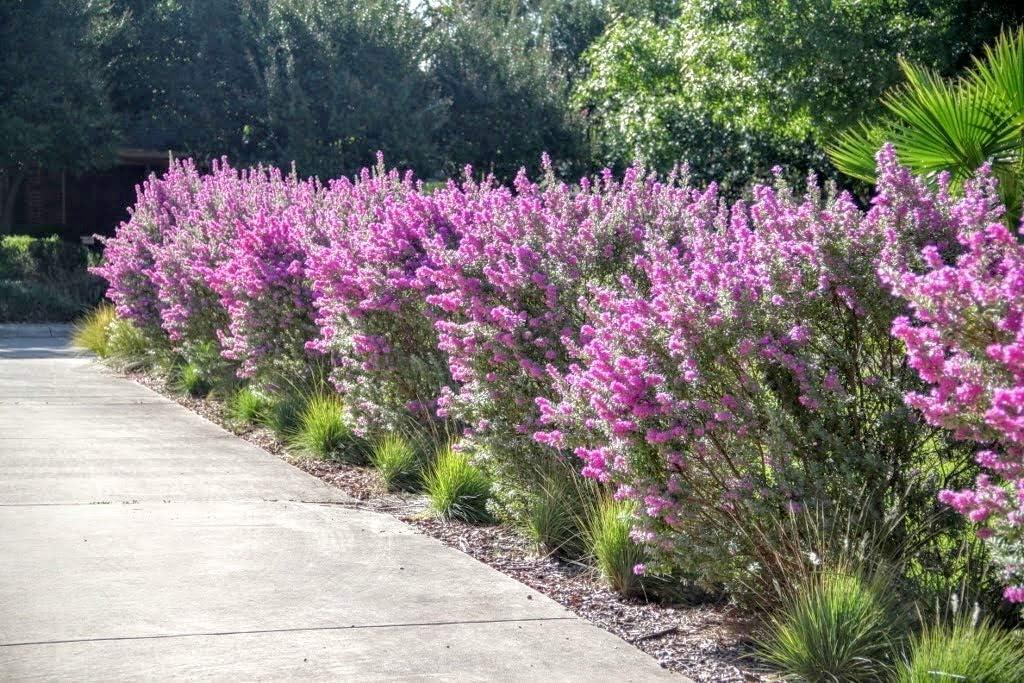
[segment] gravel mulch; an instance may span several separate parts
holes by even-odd
[[[423,495],[387,492],[372,468],[314,459],[296,454],[266,428],[237,425],[227,418],[225,404],[213,399],[195,399],[172,390],[162,379],[145,373],[130,373],[128,377],[173,400],[244,439],[284,459],[303,470],[339,488],[358,500],[360,507],[392,515],[452,547],[537,590],[587,620],[624,639],[656,659],[664,667],[701,682],[738,682],[770,680],[749,660],[750,646],[746,634],[751,627],[733,607],[718,605],[670,605],[623,598],[603,586],[588,567],[538,555],[527,538],[507,526],[482,526],[436,519],[426,514],[426,501]]]

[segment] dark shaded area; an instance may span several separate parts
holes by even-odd
[[[120,164],[110,168],[71,173],[47,170],[38,170],[27,176],[13,206],[13,233],[34,236],[58,235],[66,240],[75,241],[94,235],[112,235],[117,225],[128,218],[128,208],[136,201],[136,187],[151,173],[166,170],[166,163],[142,164]]]

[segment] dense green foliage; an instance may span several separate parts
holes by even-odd
[[[37,166],[61,167],[76,170],[105,164],[113,148],[115,113],[108,97],[101,50],[120,30],[120,24],[104,0],[8,0],[0,4],[0,107],[0,234],[9,232],[12,220],[13,202],[28,169]]]
[[[21,235],[0,236],[0,322],[59,322],[72,320],[97,305],[102,298],[105,288],[102,280],[86,271],[92,257],[85,247],[78,244],[64,242],[56,238],[37,238]]]
[[[442,3],[430,11],[429,76],[446,104],[445,119],[439,130],[440,174],[458,175],[466,163],[508,179],[523,165],[535,166],[544,152],[568,164],[566,170],[585,159],[584,142],[578,122],[567,106],[570,83],[560,68],[554,51],[536,22],[545,19],[525,12],[495,13],[497,3],[453,1]],[[570,55],[579,46],[562,46]]]
[[[795,173],[809,168],[828,169],[821,149],[838,130],[879,109],[877,98],[900,77],[897,57],[902,56],[948,74],[997,32],[1001,21],[1016,21],[1020,11],[996,3],[824,0],[792,0],[771,3],[710,1],[702,2],[629,2],[584,56],[590,72],[575,91],[576,105],[586,110],[599,161],[627,163],[637,156],[662,169],[686,160],[699,178],[720,180],[728,188],[741,188],[753,177],[765,177],[776,163],[793,167]]]
[[[240,163],[295,164],[299,174],[338,177],[370,163],[377,151],[428,179],[461,174],[464,164],[508,179],[522,166],[535,167],[546,150],[564,175],[642,158],[662,171],[683,160],[700,180],[714,178],[736,192],[780,163],[798,174],[812,167],[831,172],[822,145],[860,118],[880,113],[878,97],[901,78],[898,56],[951,75],[1004,27],[1018,24],[1024,12],[1010,3],[972,0],[789,0],[779,3],[713,0],[329,0],[88,0],[19,0],[0,7],[0,202],[5,226],[26,171],[38,167],[76,170],[110,164],[115,146],[167,149],[205,159],[226,155]]]
[[[83,246],[74,243],[62,241],[56,237],[36,238],[23,235],[12,235],[0,238],[0,279],[54,280],[76,271],[84,271],[90,263],[90,254]]]

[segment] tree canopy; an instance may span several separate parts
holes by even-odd
[[[204,159],[225,155],[240,163],[295,164],[300,175],[338,176],[372,163],[377,151],[429,179],[459,174],[464,164],[508,178],[522,166],[535,168],[546,150],[564,175],[642,160],[661,171],[683,161],[699,179],[717,179],[737,191],[781,164],[801,174],[811,167],[835,174],[822,150],[837,132],[880,112],[879,96],[901,79],[901,57],[946,76],[964,65],[1005,26],[1020,22],[1024,14],[1014,3],[976,0],[644,0],[156,0],[13,0],[0,6],[0,157],[7,184],[27,167],[78,169],[109,164],[115,145],[167,149]]]
[[[26,171],[39,166],[52,166],[76,170],[105,164],[109,161],[116,138],[118,122],[109,98],[100,51],[120,31],[120,24],[108,5],[98,0],[13,0],[0,4],[0,154],[0,233],[5,232],[12,219],[13,202]]]
[[[576,104],[587,111],[598,162],[626,163],[637,155],[660,169],[687,160],[696,175],[741,185],[767,173],[777,162],[799,170],[830,168],[821,150],[833,136],[860,118],[880,111],[879,96],[901,78],[899,60],[904,57],[943,73],[952,72],[998,32],[1001,22],[1019,20],[1020,10],[1006,3],[926,0],[786,0],[779,2],[708,0],[621,0],[608,27],[583,56],[588,72],[573,94]]]

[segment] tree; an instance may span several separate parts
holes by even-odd
[[[545,46],[549,48],[555,61],[568,73],[576,68],[580,55],[602,31],[608,19],[608,9],[606,0],[443,0],[433,5],[432,12],[444,11],[448,7],[451,11],[474,14],[478,18],[499,26],[519,22],[528,29],[522,36],[533,46]]]
[[[303,0],[117,0],[132,19],[128,39],[109,56],[118,76],[113,98],[124,115],[132,138],[202,158],[227,155],[239,163],[268,163],[285,166],[295,161],[299,173],[333,177],[354,172],[372,162],[378,149],[384,151],[392,162],[425,170],[434,166],[433,133],[444,117],[444,109],[422,69],[424,23],[400,0],[358,0],[354,2]]]
[[[111,70],[111,99],[123,122],[125,144],[136,146],[173,149],[177,153],[203,157],[227,155],[237,159],[250,158],[243,132],[259,114],[263,96],[261,68],[268,15],[267,0],[244,2],[237,0],[114,0],[129,19],[122,40],[108,48],[106,55]]]
[[[444,161],[441,170],[445,175],[459,174],[463,166],[471,163],[478,171],[494,173],[501,178],[511,178],[521,166],[537,167],[544,152],[550,153],[562,172],[575,171],[585,153],[580,129],[568,104],[568,80],[555,58],[549,41],[530,16],[513,11],[506,15],[494,11],[494,4],[450,0],[429,8],[429,73],[448,106],[448,117],[439,131],[439,148]]]
[[[0,128],[0,234],[11,231],[14,204],[26,174],[34,169],[46,168],[78,171],[102,165],[110,161],[118,125],[107,96],[107,84],[101,50],[119,30],[121,22],[108,4],[100,0],[10,0],[0,4]]]
[[[329,178],[350,173],[371,164],[377,151],[384,151],[389,163],[426,173],[436,167],[435,134],[445,121],[446,107],[424,68],[424,24],[404,4],[393,0],[362,0],[358,3],[324,2],[317,0],[277,0],[272,7],[263,83],[266,93],[265,118],[250,134],[271,159],[294,160],[301,173],[316,173]]]
[[[717,180],[727,188],[741,187],[752,177],[765,176],[776,163],[796,163],[805,168],[814,151],[808,123],[800,116],[781,117],[774,100],[763,91],[764,83],[756,76],[751,57],[745,51],[747,36],[729,24],[708,22],[692,8],[666,25],[648,16],[623,16],[617,19],[583,56],[590,71],[574,90],[573,101],[584,113],[599,162],[625,165],[637,159],[664,172],[679,162],[688,162],[691,171],[699,180]]]
[[[587,110],[590,132],[601,161],[626,162],[637,154],[661,169],[683,159],[699,177],[723,179],[734,186],[763,175],[776,163],[830,171],[822,149],[837,132],[880,109],[876,98],[901,78],[897,58],[903,56],[947,74],[979,47],[977,40],[1002,20],[1013,20],[1021,11],[999,2],[920,0],[788,0],[777,2],[711,0],[699,1],[617,0],[611,8],[615,19],[584,56],[590,74],[576,87],[575,102]]]

